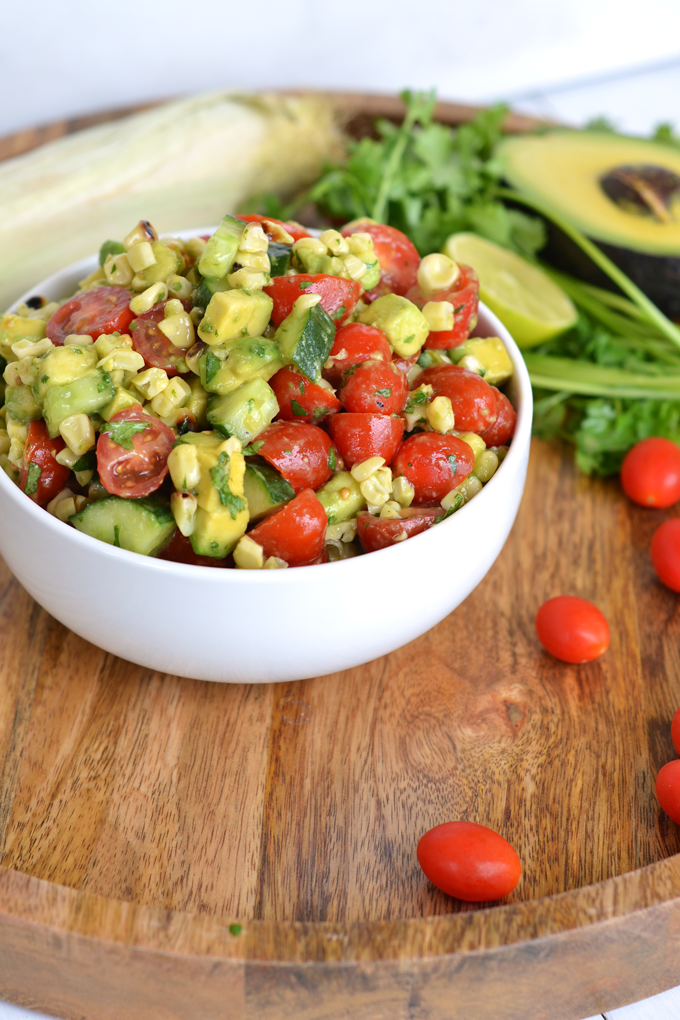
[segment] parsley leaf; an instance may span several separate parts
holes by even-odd
[[[107,435],[111,441],[123,448],[131,451],[133,449],[132,438],[135,435],[147,430],[151,427],[151,423],[137,421],[125,420],[117,422],[109,422],[100,430],[102,435]]]
[[[229,454],[223,451],[219,456],[217,465],[210,471],[213,484],[217,491],[222,505],[228,508],[231,516],[235,520],[239,512],[246,508],[245,499],[232,493],[229,483],[229,465],[230,459]]]

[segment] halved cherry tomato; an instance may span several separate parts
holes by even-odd
[[[406,296],[421,308],[429,301],[449,301],[454,306],[454,326],[452,330],[430,332],[424,346],[428,349],[451,349],[457,347],[466,339],[477,324],[479,293],[479,281],[476,273],[471,267],[460,264],[461,273],[452,288],[427,296],[417,285],[410,290]]]
[[[333,385],[339,385],[345,370],[356,364],[360,364],[368,360],[389,362],[392,358],[392,352],[384,333],[375,327],[358,323],[347,323],[338,329],[329,356],[328,362],[323,374]]]
[[[515,849],[500,834],[485,826],[466,821],[455,821],[441,824],[428,831],[420,840],[417,847],[418,861],[427,878],[437,887],[449,895],[468,902],[486,902],[504,898],[515,888],[521,876],[521,863]]]
[[[175,347],[157,326],[164,318],[165,301],[154,306],[147,312],[135,318],[129,325],[129,334],[132,338],[134,349],[144,358],[146,366],[161,368],[170,376],[176,375],[181,370],[186,373],[186,366],[183,362],[183,356],[185,352]],[[182,302],[186,305],[190,302]]]
[[[249,537],[258,543],[263,547],[265,559],[272,556],[281,558],[291,566],[307,565],[311,561],[316,560],[324,551],[327,514],[312,488],[305,488],[293,499],[267,517],[249,533]]]
[[[408,290],[415,285],[420,258],[416,248],[405,234],[393,227],[364,218],[353,221],[342,227],[341,232],[344,237],[362,231],[371,235],[381,269],[380,282],[365,295],[369,301],[389,293],[405,296]]]
[[[408,399],[409,389],[406,376],[390,362],[370,360],[350,368],[344,373],[341,387],[338,394],[341,402],[348,412],[363,413],[399,414],[404,408]]]
[[[550,654],[563,661],[574,664],[580,664],[594,660],[606,652],[610,642],[610,630],[606,619],[600,610],[588,600],[571,596],[558,596],[547,601],[540,607],[536,616],[535,624],[539,641]]]
[[[273,299],[272,321],[276,327],[290,314],[295,300],[303,294],[318,294],[322,297],[320,304],[338,326],[343,324],[353,311],[361,292],[361,288],[358,282],[324,274],[310,275],[306,273],[293,276],[282,276],[273,278],[270,285],[263,290]]]
[[[429,432],[421,432],[406,439],[399,449],[392,465],[395,476],[403,475],[414,486],[415,494],[413,502],[415,506],[430,506],[438,503],[453,489],[459,486],[468,476],[474,466],[474,453],[470,445],[457,437]]]
[[[365,552],[370,552],[390,546],[429,529],[435,522],[436,516],[440,516],[445,512],[440,508],[405,508],[400,511],[400,518],[384,518],[377,517],[366,511],[362,511],[357,514],[357,536]]]
[[[662,809],[675,823],[680,824],[680,758],[670,762],[661,768],[657,776],[656,785],[656,794]]]
[[[634,445],[625,456],[621,467],[620,478],[625,494],[634,502],[644,506],[663,508],[669,507],[680,500],[680,447],[670,440],[660,437],[650,437]]]
[[[488,429],[496,420],[498,403],[496,392],[482,377],[467,369],[451,365],[436,365],[424,370],[418,377],[417,382],[418,386],[425,384],[433,385],[435,395],[441,394],[448,397],[451,401],[455,419],[456,431],[470,431],[479,434]]]
[[[24,465],[21,470],[20,487],[33,501],[44,507],[56,496],[67,483],[70,473],[70,469],[58,463],[54,458],[66,446],[62,437],[50,438],[45,423],[40,420],[29,423],[24,458]]]
[[[246,222],[263,222],[267,221],[278,224],[283,227],[293,238],[296,241],[302,238],[310,236],[306,229],[300,224],[293,221],[282,221],[273,217],[259,214],[238,214],[236,218]]]
[[[168,561],[192,565],[223,568],[232,565],[230,557],[222,559],[197,555],[194,551],[189,538],[184,536],[177,528],[169,541],[158,554],[156,558]]]
[[[330,438],[321,428],[312,424],[294,421],[275,421],[258,435],[254,445],[257,447],[257,453],[275,467],[290,484],[296,493],[306,488],[317,489],[327,481],[331,476],[336,458]]]
[[[342,405],[333,393],[321,386],[312,382],[297,369],[291,366],[286,366],[278,371],[269,381],[279,404],[279,410],[275,420],[288,420],[314,423],[324,419],[340,410]]]
[[[404,358],[395,354],[392,358],[392,364],[406,375],[414,366],[417,362],[419,354],[415,354],[408,358]]]
[[[46,335],[55,345],[62,345],[66,336],[70,334],[90,335],[95,340],[101,335],[116,332],[125,333],[135,314],[129,309],[129,302],[132,296],[126,288],[115,286],[100,286],[86,291],[62,305],[49,319],[46,326]]]
[[[654,568],[661,582],[673,591],[680,592],[680,519],[676,518],[665,522],[656,529],[651,542],[651,557]]]
[[[674,747],[678,754],[680,754],[680,707],[674,715],[671,726],[671,736]]]
[[[355,464],[374,456],[382,456],[387,464],[391,463],[401,441],[405,425],[403,418],[373,413],[343,413],[333,416],[329,421],[328,426],[332,439],[348,469]]]
[[[173,430],[158,419],[146,414],[140,406],[132,406],[116,413],[101,432],[97,446],[97,465],[102,484],[109,493],[125,498],[136,498],[149,495],[160,487],[168,472],[167,458],[172,449],[176,438]]]
[[[493,424],[479,434],[488,447],[507,445],[514,434],[517,415],[512,405],[507,397],[493,386],[497,399],[497,417]]]

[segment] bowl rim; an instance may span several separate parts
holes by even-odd
[[[26,497],[19,487],[0,468],[0,490],[39,523],[86,551],[90,549],[107,558],[112,557],[115,562],[167,574],[179,571],[179,577],[208,580],[212,584],[223,584],[230,580],[240,584],[282,584],[289,575],[288,571],[232,570],[168,561],[112,546],[71,528]],[[533,409],[533,396],[528,371],[518,345],[494,313],[480,300],[479,311],[491,323],[491,327],[505,344],[513,364],[513,376],[519,385],[520,405],[517,414],[517,427],[507,454],[497,472],[474,498],[438,526],[446,525],[453,539],[452,525],[456,520],[458,529],[462,528],[469,515],[471,506],[480,499],[491,500],[495,491],[494,484],[500,472],[506,477],[510,470],[520,469],[524,449],[530,440]],[[65,288],[68,280],[93,271],[99,262],[96,252],[68,265],[36,284],[14,301],[7,311],[11,312],[38,292]],[[296,574],[300,569],[309,570],[333,569],[337,578],[339,568],[356,570],[368,554],[294,569]],[[215,231],[214,225],[162,234],[186,239]],[[370,557],[399,554],[400,544],[371,552]],[[434,528],[410,538],[409,544],[415,540],[427,540]]]

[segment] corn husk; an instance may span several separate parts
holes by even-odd
[[[184,99],[71,135],[0,164],[0,309],[4,309],[31,286],[69,263],[97,250],[105,239],[121,239],[139,219],[149,219],[161,234],[218,222],[226,211],[235,211],[246,196],[267,190],[286,196],[316,179],[326,159],[336,159],[342,151],[342,135],[331,104],[312,97],[218,93]]]

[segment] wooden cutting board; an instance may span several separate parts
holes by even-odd
[[[655,526],[675,513],[637,509],[623,498],[616,482],[587,479],[575,473],[569,452],[535,441],[519,519],[496,565],[464,604],[436,628],[401,650],[355,670],[319,679],[266,686],[218,685],[152,673],[106,654],[72,634],[41,610],[0,564],[0,998],[76,1020],[577,1020],[680,984],[680,829],[662,814],[653,795],[656,772],[674,756],[668,724],[680,701],[680,617],[678,597],[657,583],[647,551]],[[489,825],[510,839],[523,861],[522,882],[503,905],[475,906],[458,903],[431,887],[418,868],[414,847],[426,828],[458,817]],[[603,609],[612,627],[612,647],[600,661],[579,667],[558,663],[539,649],[532,623],[537,607],[560,592],[589,597]],[[402,592],[375,591],[375,598],[427,598],[427,564],[420,583],[405,577]]]

